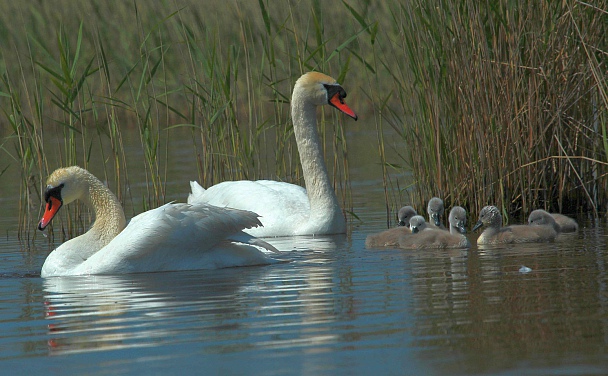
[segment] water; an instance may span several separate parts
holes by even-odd
[[[608,370],[608,305],[606,241],[608,233],[605,222],[580,221],[581,231],[549,244],[519,245],[448,251],[365,250],[365,235],[385,229],[380,178],[373,158],[352,163],[354,209],[362,221],[353,221],[349,235],[276,239],[271,242],[284,253],[278,257],[287,262],[269,266],[205,271],[43,279],[36,276],[48,251],[42,238],[29,251],[20,245],[11,229],[17,217],[13,214],[0,219],[2,230],[0,276],[0,373],[120,375],[125,374],[144,374],[379,375],[467,375],[471,374],[526,375],[606,374]],[[0,203],[14,209],[14,196],[4,195]],[[523,265],[532,270],[519,272]]]

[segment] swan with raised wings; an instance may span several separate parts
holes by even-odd
[[[294,86],[291,103],[291,110],[295,137],[300,157],[306,189],[294,184],[267,180],[251,181],[226,181],[205,189],[195,182],[191,182],[192,192],[188,199],[188,203],[203,203],[252,211],[259,214],[263,227],[246,229],[247,233],[258,236],[320,235],[346,233],[345,219],[332,185],[324,161],[322,147],[317,128],[316,111],[317,106],[329,104],[357,121],[357,116],[345,103],[346,92],[333,78],[318,72],[309,72],[300,77]]]
[[[67,241],[51,252],[46,259],[41,270],[41,277],[76,275],[103,274],[114,274],[220,268],[228,267],[269,264],[276,261],[258,248],[278,252],[273,246],[242,231],[247,228],[261,225],[255,213],[241,210],[221,208],[205,204],[182,204],[170,203],[135,216],[127,226],[124,212],[116,196],[98,179],[86,170],[75,166],[55,170],[47,180],[45,213],[38,226],[43,231],[57,213],[61,206],[79,199],[93,210],[95,217],[92,227],[84,234]]]

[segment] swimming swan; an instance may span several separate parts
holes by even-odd
[[[510,225],[512,226],[502,227],[502,217],[497,207],[493,206],[485,206],[481,211],[479,215],[479,220],[473,228],[472,232],[485,225],[485,229],[477,240],[477,244],[495,244],[518,243],[529,243],[554,241],[557,235],[555,229],[550,226]]]
[[[528,221],[528,225],[548,225],[554,228],[557,234],[564,233],[570,233],[578,231],[578,225],[575,220],[571,218],[561,214],[553,213],[549,213],[544,210],[540,209],[536,209],[529,214]]]
[[[188,203],[206,203],[222,207],[228,207],[252,211],[259,214],[263,227],[247,229],[247,233],[258,236],[320,235],[346,233],[346,226],[344,216],[337,199],[324,162],[323,150],[317,130],[316,107],[329,104],[356,120],[358,116],[343,102],[347,92],[332,78],[319,72],[309,72],[300,77],[294,86],[291,103],[291,109],[294,133],[300,157],[306,189],[294,184],[267,180],[251,181],[229,181],[220,183],[205,190],[197,182],[191,182],[192,192],[188,198]]]
[[[410,236],[402,236],[399,240],[399,247],[403,249],[436,249],[459,248],[469,248],[471,245],[467,237],[462,235],[466,233],[466,210],[459,206],[454,206],[450,212],[449,219],[449,232],[438,228],[429,228],[419,233],[413,234]]]
[[[220,268],[236,266],[269,264],[276,261],[254,246],[277,252],[274,247],[261,240],[244,233],[243,229],[261,225],[255,213],[200,204],[196,205],[170,203],[135,216],[127,226],[124,212],[116,196],[95,177],[86,170],[75,166],[55,170],[47,180],[45,212],[37,228],[44,230],[63,205],[79,199],[94,211],[95,220],[91,228],[84,234],[67,241],[51,252],[46,259],[41,270],[41,277],[98,274],[114,274]]]
[[[577,223],[574,219],[559,213],[550,213],[553,217],[559,227],[559,233],[569,233],[578,232],[579,227]]]
[[[391,247],[397,246],[400,237],[405,234],[411,234],[410,223],[410,219],[417,215],[417,214],[414,208],[410,206],[403,206],[398,213],[398,227],[392,228],[375,234],[371,234],[366,237],[366,248]]]

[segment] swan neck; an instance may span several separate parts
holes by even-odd
[[[123,209],[115,195],[104,185],[98,179],[91,175],[88,186],[88,193],[81,198],[94,212],[95,218],[94,222],[89,232],[94,233],[99,237],[101,247],[105,246],[125,228],[126,222]]]
[[[326,167],[321,143],[317,128],[316,113],[316,105],[305,100],[305,97],[297,95],[299,92],[294,90],[294,95],[292,99],[292,114],[295,137],[300,157],[307,192],[310,204],[312,214],[325,215],[330,212],[341,212],[334,190],[329,178]]]

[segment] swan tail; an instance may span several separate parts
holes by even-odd
[[[248,244],[226,241],[221,243],[207,255],[215,266],[217,268],[237,266],[243,266],[262,265],[273,264],[281,261],[273,258],[261,251],[255,246]]]
[[[276,254],[280,254],[281,252],[269,243],[259,238],[250,235],[243,232],[230,236],[230,240],[237,242],[254,246],[258,247]]]
[[[259,238],[252,238],[250,242],[248,244],[256,246],[261,247],[271,252],[276,254],[280,254],[281,252],[273,246],[267,242]]]
[[[206,189],[201,186],[198,182],[194,181],[190,181],[191,192],[188,196],[187,203],[191,204],[196,203],[201,203],[205,202],[203,198],[204,195],[206,191]]]

